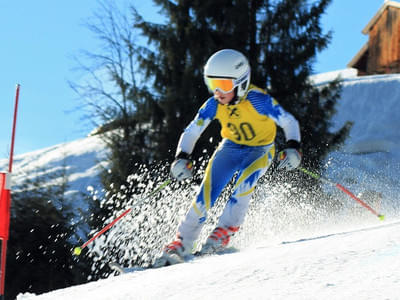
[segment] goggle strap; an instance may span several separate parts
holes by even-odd
[[[209,78],[214,79],[212,78],[227,79],[233,79],[234,81],[235,77],[225,76],[216,76],[208,75],[205,77]]]

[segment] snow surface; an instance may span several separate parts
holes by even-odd
[[[258,189],[255,198],[264,207],[250,212],[241,230],[232,243],[240,251],[235,253],[199,258],[185,264],[137,272],[51,292],[43,295],[19,294],[17,300],[39,299],[205,299],[400,299],[400,218],[399,214],[400,170],[400,74],[356,77],[353,70],[344,70],[312,77],[314,84],[324,84],[339,74],[343,80],[343,92],[333,124],[334,129],[340,128],[348,120],[355,122],[349,138],[341,149],[332,153],[327,160],[325,176],[347,187],[357,195],[381,195],[364,200],[387,217],[383,222],[335,188],[326,187],[342,201],[344,210],[330,215],[323,215],[307,206],[291,207],[286,203],[276,206],[277,199],[270,199],[264,188]],[[37,168],[44,167],[49,171],[59,168],[66,158],[72,182],[72,193],[96,185],[98,172],[106,153],[98,137],[84,139],[17,156],[14,167],[16,186]],[[0,159],[0,168],[5,170],[8,162]]]
[[[378,75],[344,79],[342,95],[337,108],[338,112],[334,119],[333,129],[338,129],[347,121],[354,122],[349,138],[341,150],[331,153],[327,163],[327,172],[329,177],[345,185],[358,195],[367,190],[382,193],[385,200],[383,209],[390,213],[394,208],[398,208],[400,188],[400,73],[391,75]]]
[[[98,175],[102,167],[106,167],[105,161],[107,153],[102,141],[98,136],[92,136],[85,138],[70,142],[57,145],[43,149],[14,156],[12,178],[14,190],[18,190],[19,185],[21,185],[25,179],[45,174],[49,176],[61,170],[65,165],[69,183],[68,194],[71,196],[80,191],[85,191],[90,186],[99,187],[99,182]],[[8,169],[9,159],[0,159],[0,171],[4,172]]]
[[[273,244],[264,244],[235,253],[200,258],[184,264],[126,274],[87,284],[59,290],[38,296],[19,294],[17,300],[92,299],[101,300],[158,299],[319,299],[400,299],[400,221],[368,228],[329,234]]]

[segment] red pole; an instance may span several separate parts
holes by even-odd
[[[78,246],[74,248],[74,254],[76,255],[80,255],[81,251],[101,235],[108,230],[116,223],[130,212],[135,205],[133,205],[133,206],[127,209],[120,215],[110,223],[102,229],[94,236],[86,242],[81,246]],[[140,200],[139,202],[140,202],[148,198],[157,193],[166,187],[171,181],[171,179],[169,179],[164,182],[157,188],[151,192],[145,197]]]
[[[4,299],[4,292],[5,286],[4,288],[5,278],[5,268],[6,256],[7,244],[7,240],[2,239],[1,258],[2,263],[1,264],[1,281],[0,296],[2,300]]]
[[[13,162],[14,147],[17,115],[19,96],[20,85],[17,83],[16,89],[15,102],[12,131],[11,146],[9,164],[9,174],[1,174],[3,177],[0,194],[0,214],[2,218],[2,221],[0,221],[0,237],[2,241],[1,254],[1,265],[0,274],[1,278],[0,285],[0,293],[1,299],[4,299],[5,281],[6,265],[6,261],[7,245],[9,233],[10,212],[11,198],[11,182],[7,182],[11,179],[12,166]]]
[[[308,175],[325,183],[330,184],[336,187],[341,190],[355,200],[364,207],[366,208],[372,213],[377,216],[380,220],[384,220],[384,215],[378,213],[367,204],[359,198],[357,197],[347,189],[343,186],[328,179],[327,179],[304,168],[299,168],[301,171]]]
[[[337,183],[336,186],[338,188],[355,200],[370,211],[372,213],[378,217],[383,220],[384,217],[378,213],[372,208],[367,204],[359,198],[357,197],[347,189],[341,185]]]
[[[12,132],[11,145],[10,155],[9,164],[9,173],[13,172],[12,171],[13,158],[14,148],[15,136],[16,128],[16,124],[18,107],[19,95],[20,86],[21,85],[17,84],[16,89],[15,104],[13,122]]]
[[[4,173],[0,173],[0,213],[1,217],[0,226],[0,238],[2,242],[1,251],[1,265],[0,274],[1,278],[0,287],[0,294],[2,300],[4,296],[4,280],[5,276],[6,254],[7,244],[9,232],[10,207],[10,192],[7,182],[6,183],[8,174]]]
[[[80,248],[83,249],[86,247],[95,240],[95,239],[101,235],[109,229],[117,222],[131,211],[131,208],[128,209],[123,212],[123,213],[110,223],[101,230],[94,236],[82,245]]]

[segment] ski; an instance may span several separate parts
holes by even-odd
[[[110,269],[116,272],[117,274],[115,275],[120,275],[130,273],[138,272],[147,270],[152,269],[160,268],[170,266],[176,264],[182,263],[184,262],[170,263],[161,264],[157,265],[153,264],[146,267],[134,266],[136,267],[124,267],[120,264],[116,262],[111,262],[107,265],[109,265]]]
[[[223,250],[215,252],[207,253],[199,251],[194,252],[193,254],[189,255],[183,259],[179,257],[173,258],[175,259],[169,261],[160,259],[150,266],[144,267],[137,266],[133,267],[124,267],[120,264],[116,262],[111,262],[107,265],[114,271],[119,275],[130,273],[152,269],[155,269],[174,265],[189,262],[197,258],[208,256],[221,255],[233,253],[238,252],[237,248],[230,247]]]
[[[134,267],[128,268],[124,267],[118,263],[116,262],[112,262],[108,264],[111,270],[118,272],[116,273],[123,274],[130,273],[138,271],[144,271],[144,270],[152,268],[152,266],[146,267]]]
[[[206,256],[217,255],[221,255],[233,253],[240,251],[237,248],[233,247],[228,247],[218,251],[208,252],[197,251],[193,253],[193,256],[197,257]]]

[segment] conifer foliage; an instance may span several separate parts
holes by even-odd
[[[136,27],[140,29],[152,47],[142,47],[139,59],[145,75],[153,83],[152,94],[157,109],[152,112],[158,124],[151,138],[156,144],[157,158],[171,158],[173,154],[170,150],[174,148],[182,130],[193,117],[196,111],[209,95],[203,82],[202,69],[208,57],[219,49],[232,48],[241,51],[249,58],[252,69],[252,81],[269,92],[275,98],[301,122],[305,163],[315,168],[319,168],[319,162],[346,137],[350,124],[346,124],[341,130],[333,133],[329,132],[336,101],[340,95],[340,82],[334,82],[328,86],[316,87],[307,80],[312,73],[312,65],[318,52],[326,48],[330,40],[331,32],[323,33],[320,23],[320,19],[331,0],[310,1],[302,0],[264,0],[210,1],[179,1],[157,0],[156,3],[168,20],[162,24],[147,23],[136,13]],[[200,141],[194,156],[202,155],[200,149],[207,148],[211,151],[218,140],[217,132],[214,128],[214,143]],[[283,146],[282,137],[278,137],[278,147]]]
[[[75,88],[92,109],[94,119],[101,121],[103,135],[111,151],[110,168],[103,173],[103,181],[106,189],[116,194],[122,186],[127,185],[126,178],[137,171],[140,165],[172,160],[180,134],[194,116],[199,107],[210,97],[203,80],[203,67],[209,56],[220,49],[231,48],[241,51],[250,59],[252,82],[267,90],[280,104],[300,121],[305,165],[317,170],[327,153],[339,145],[346,137],[350,124],[335,132],[329,132],[331,121],[340,92],[340,85],[338,81],[326,86],[314,87],[309,81],[316,54],[328,46],[332,33],[323,31],[319,20],[332,0],[222,0],[218,1],[154,0],[154,4],[159,8],[160,22],[147,22],[132,5],[130,10],[118,11],[117,7],[103,1],[103,12],[97,15],[98,22],[88,27],[97,35],[103,46],[102,53],[92,53],[87,56],[95,63],[84,68],[93,79],[84,84],[74,84]],[[219,125],[215,123],[210,126],[199,140],[192,155],[194,159],[211,154],[219,141]],[[277,140],[279,149],[284,147],[281,133]]]
[[[52,174],[47,174],[46,170],[41,170],[34,173],[32,178],[27,178],[17,190],[12,193],[10,229],[10,237],[7,254],[6,293],[6,299],[15,299],[16,295],[23,292],[42,293],[80,283],[85,282],[90,272],[88,264],[76,260],[71,254],[74,243],[74,234],[77,230],[72,223],[73,217],[73,212],[66,199],[65,193],[68,188],[66,169],[62,169]]]
[[[86,57],[93,62],[93,66],[83,66],[91,80],[73,86],[92,111],[92,118],[100,123],[100,131],[110,150],[110,164],[101,176],[108,200],[102,208],[103,221],[112,215],[113,208],[124,206],[132,199],[135,183],[126,181],[130,175],[140,173],[144,165],[147,170],[158,170],[152,167],[172,161],[180,134],[192,119],[199,108],[210,96],[203,79],[203,67],[210,55],[221,49],[232,48],[243,52],[250,60],[252,82],[268,91],[287,110],[300,120],[304,166],[317,172],[325,156],[345,139],[351,124],[347,124],[335,133],[329,131],[337,100],[340,95],[340,81],[323,86],[315,86],[309,82],[309,76],[312,75],[316,54],[328,46],[332,32],[324,33],[319,20],[332,0],[309,1],[305,0],[154,0],[154,4],[159,7],[160,17],[159,23],[146,21],[133,6],[122,11],[107,1],[103,1],[102,10],[88,28],[99,38],[102,46],[97,53],[86,53]],[[219,125],[214,121],[198,141],[192,155],[196,162],[212,153],[219,141]],[[284,147],[282,132],[278,132],[277,145],[278,151]],[[301,180],[302,173],[293,174]],[[115,197],[125,191],[124,197]]]

